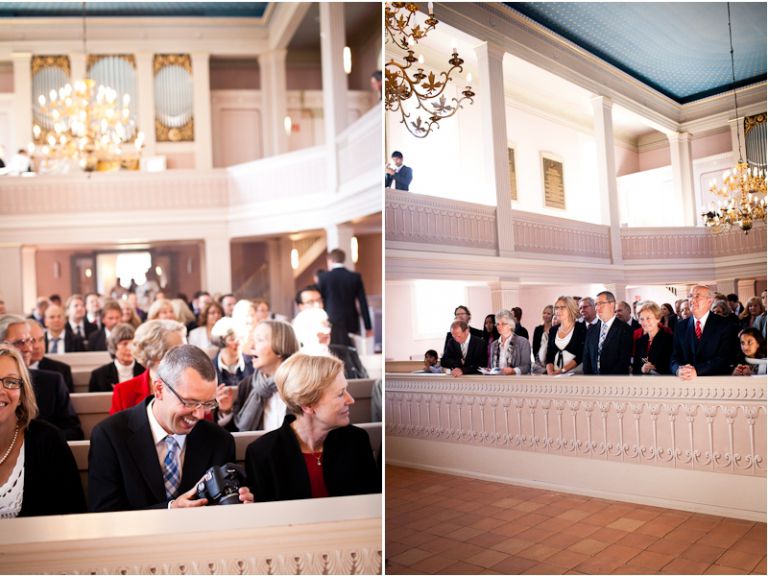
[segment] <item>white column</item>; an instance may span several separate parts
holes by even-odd
[[[286,81],[286,49],[272,51],[259,56],[262,104],[262,127],[265,156],[282,154],[288,151],[288,140],[284,127],[284,119],[286,115],[287,88]]]
[[[506,280],[502,279],[498,281],[489,283],[491,294],[491,299],[492,311],[489,313],[494,313],[503,308],[509,310],[513,307],[518,306],[520,302],[520,283],[516,280]]]
[[[696,204],[694,191],[691,146],[692,137],[690,133],[684,132],[668,134],[671,162],[673,174],[673,187],[681,196],[681,202],[683,221],[682,226],[695,226],[697,221]]]
[[[617,303],[621,301],[626,301],[626,293],[627,285],[623,283],[610,283],[605,285],[605,289],[613,293]]]
[[[612,102],[608,97],[597,96],[592,99],[597,153],[598,184],[603,207],[607,212],[608,220],[610,224],[610,240],[612,261],[615,265],[623,261],[621,246],[619,210],[615,163],[615,153],[612,123]]]
[[[738,288],[738,284],[735,278],[729,277],[731,278],[716,278],[715,285],[711,288],[723,294],[737,293]]]
[[[37,248],[33,246],[22,246],[21,251],[22,279],[23,292],[22,297],[23,309],[25,316],[35,306],[38,294],[37,293],[36,253]]]
[[[3,272],[0,276],[0,298],[4,301],[8,313],[24,314],[23,301],[23,274],[22,251],[21,245],[12,245],[6,244],[0,248],[0,268]]]
[[[213,168],[212,151],[211,104],[210,100],[209,53],[192,53],[193,96],[194,100],[194,131],[195,153],[195,167],[199,170],[207,170]]]
[[[484,155],[485,163],[484,168],[486,185],[496,190],[498,250],[499,256],[514,256],[514,233],[512,219],[507,149],[508,145],[506,122],[503,71],[502,65],[504,49],[494,44],[484,43],[475,49],[478,57],[478,67],[480,78],[480,88],[476,97],[482,112],[482,126]]]
[[[337,224],[325,227],[326,233],[326,237],[327,251],[329,252],[333,249],[338,248],[344,251],[346,255],[345,267],[354,271],[355,265],[351,258],[351,240],[354,232],[351,226],[342,224]]]
[[[7,158],[15,154],[18,149],[27,147],[32,138],[32,96],[31,73],[31,53],[15,53],[12,55],[13,61],[14,85],[14,137],[11,141],[15,149],[7,151]]]
[[[347,79],[343,69],[343,50],[345,43],[344,4],[332,2],[319,2],[320,19],[322,76],[325,144],[328,151],[328,188],[331,193],[336,193],[339,186],[338,156],[336,146],[336,136],[346,128],[348,122],[347,87]]]
[[[746,306],[748,300],[756,295],[756,278],[751,278],[749,279],[740,279],[736,281],[737,287],[736,292],[741,302]]]
[[[136,53],[138,106],[137,113],[139,130],[143,132],[145,137],[145,141],[144,156],[149,157],[156,155],[156,139],[154,119],[155,118],[153,57],[153,53]]]
[[[206,237],[204,243],[204,252],[205,254],[203,276],[203,288],[212,293],[225,293],[230,292],[232,288],[230,240],[227,234],[226,226],[220,233]]]

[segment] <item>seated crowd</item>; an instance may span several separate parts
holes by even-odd
[[[0,451],[0,514],[8,517],[100,511],[205,506],[209,501],[197,493],[197,485],[209,469],[235,462],[235,441],[230,432],[265,431],[247,448],[245,468],[237,471],[242,483],[237,498],[246,502],[374,493],[381,490],[380,470],[365,431],[350,425],[350,405],[355,402],[347,389],[347,379],[368,377],[354,348],[330,344],[330,326],[319,288],[315,284],[298,291],[296,326],[271,313],[265,300],[239,300],[229,293],[214,300],[207,292],[197,293],[192,307],[182,299],[168,300],[160,294],[145,313],[129,298],[103,300],[98,294],[73,295],[64,304],[41,298],[29,319],[13,314],[0,315]],[[110,416],[95,426],[90,439],[87,504],[68,440],[84,439],[83,429],[70,401],[73,383],[70,365],[45,355],[107,350],[113,360],[90,373],[89,392],[112,392]],[[45,489],[43,478],[57,477],[58,491]]]
[[[521,324],[522,310],[517,307],[486,316],[483,331],[470,326],[471,314],[465,306],[456,307],[440,360],[435,350],[426,351],[424,372],[440,373],[444,370],[454,376],[479,373],[514,375],[539,374],[636,375],[675,375],[686,381],[701,375],[766,375],[766,292],[749,300],[745,308],[734,294],[724,296],[703,285],[696,285],[686,299],[677,300],[674,308],[668,302],[660,305],[652,301],[618,302],[610,291],[599,292],[595,298],[562,296],[542,310],[542,323],[534,328],[532,341]]]

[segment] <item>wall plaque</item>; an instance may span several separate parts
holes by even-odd
[[[563,176],[563,163],[554,159],[543,157],[542,160],[545,201],[545,206],[554,208],[565,209],[564,179]]]

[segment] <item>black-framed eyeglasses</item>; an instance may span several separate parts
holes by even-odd
[[[215,399],[203,402],[204,401],[188,400],[183,398],[176,392],[172,386],[163,380],[159,379],[177,398],[182,405],[187,409],[196,410],[200,408],[204,409],[206,411],[211,411],[217,408],[218,403]]]
[[[6,389],[11,390],[15,390],[20,389],[23,385],[23,380],[18,378],[12,377],[4,377],[0,378],[0,382],[2,382],[2,386]]]

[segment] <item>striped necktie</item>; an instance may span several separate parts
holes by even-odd
[[[608,330],[608,324],[601,321],[601,325],[600,330],[598,345],[598,350],[597,367],[599,373],[600,367],[600,362],[602,351],[603,344],[606,338]]]
[[[697,340],[701,341],[702,335],[702,330],[700,320],[696,320],[695,328],[695,332]]]

